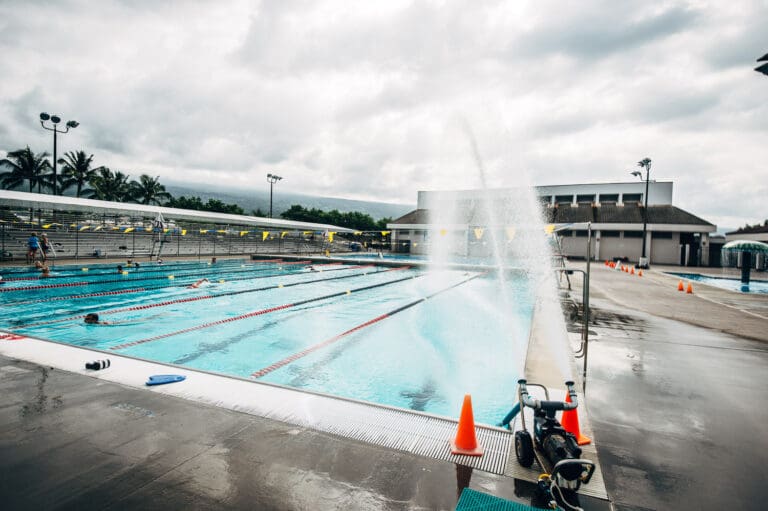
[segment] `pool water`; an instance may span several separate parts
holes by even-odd
[[[736,292],[749,293],[768,294],[768,281],[751,279],[750,283],[747,285],[742,284],[740,279],[721,277],[705,276],[700,274],[690,273],[685,273],[669,272],[669,274],[674,275],[689,280],[700,282],[709,285]]]
[[[118,274],[114,265],[56,266],[52,278],[42,279],[26,269],[2,270],[0,328],[65,343],[297,388],[453,417],[458,417],[464,393],[472,395],[476,422],[497,424],[513,404],[515,384],[527,346],[533,307],[533,288],[522,275],[506,281],[507,293],[502,293],[499,281],[479,272],[380,267],[373,264],[333,264],[309,266],[304,263],[228,260],[214,264],[188,262],[160,265],[148,262],[139,268],[125,267],[128,275]],[[82,317],[91,311],[110,324],[87,325]],[[188,287],[204,277],[210,281],[197,288]],[[510,295],[510,304],[500,304],[499,296]]]

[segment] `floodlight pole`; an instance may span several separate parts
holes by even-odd
[[[271,173],[267,175],[267,180],[270,184],[270,199],[269,218],[273,218],[273,185],[278,181],[283,178],[279,176]]]
[[[648,158],[645,158],[637,163],[638,166],[645,169],[646,173],[645,180],[645,191],[643,217],[642,251],[642,256],[638,263],[637,267],[647,269],[649,266],[649,262],[646,255],[647,237],[648,207],[649,179],[650,171],[652,160]],[[642,172],[638,171],[635,171],[631,174],[638,176],[642,181]]]
[[[61,120],[59,116],[55,115],[50,115],[44,112],[40,113],[40,122],[42,127],[47,130],[53,132],[53,195],[57,195],[57,134],[60,133],[64,134],[69,132],[70,128],[75,128],[79,126],[78,122],[73,120],[67,121],[65,130],[58,130],[57,127]],[[46,121],[50,121],[53,127],[48,127],[45,123]]]

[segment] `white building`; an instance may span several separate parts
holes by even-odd
[[[646,184],[639,181],[624,183],[606,183],[541,186],[535,188],[545,222],[555,224],[564,229],[560,231],[562,251],[569,257],[586,257],[587,224],[592,225],[592,254],[595,259],[624,259],[636,262],[642,254],[643,226],[646,220],[646,253],[655,264],[709,265],[710,259],[709,235],[716,230],[716,226],[673,205],[673,182],[650,182],[648,188],[648,212],[644,209]],[[491,228],[502,230],[519,228],[506,210],[505,202],[520,203],[521,189],[495,189],[486,191],[478,190],[450,191],[421,191],[418,195],[417,209],[387,225],[393,232],[393,251],[426,254],[430,245],[430,232],[437,230],[450,231],[456,239],[466,241],[461,245],[466,255],[472,255],[473,236],[478,229]],[[456,211],[449,225],[436,225],[446,221],[436,219],[435,211]],[[489,208],[497,212],[489,215],[500,220],[488,222]]]

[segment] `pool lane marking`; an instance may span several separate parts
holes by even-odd
[[[311,353],[336,342],[349,335],[362,329],[381,321],[421,303],[439,294],[459,286],[487,273],[488,272],[476,274],[469,278],[402,306],[369,320],[331,338],[311,346],[299,352],[293,354],[277,362],[256,371],[249,376],[252,378],[260,378],[274,371]]]
[[[92,285],[98,285],[108,283],[120,283],[137,281],[158,280],[166,280],[170,276],[135,277],[136,273],[129,273],[129,275],[124,275],[119,278],[93,281],[81,281],[66,283],[41,285],[35,286],[0,288],[0,292],[5,292],[28,291],[42,289],[72,287]],[[224,273],[230,275],[257,271],[268,271],[273,268],[265,268],[258,270],[254,270],[248,269],[236,271],[227,271]],[[189,277],[204,276],[197,269],[192,273],[180,273],[173,276],[175,277]],[[309,263],[312,261],[306,260],[307,261],[288,262],[282,263],[284,266]]]
[[[396,268],[368,273],[358,273],[336,277],[324,278],[285,284],[279,284],[258,288],[233,291],[208,295],[188,297],[164,301],[155,303],[126,307],[104,311],[98,311],[99,315],[109,315],[123,312],[141,310],[181,303],[185,303],[228,296],[257,292],[274,289],[290,287],[307,284],[358,277],[378,273],[382,273],[401,269]],[[15,330],[24,329],[69,321],[84,318],[86,314],[80,314],[63,318],[7,327],[6,330]],[[369,268],[376,265],[371,264],[367,265],[360,265],[350,266],[333,270],[333,271],[340,270]],[[92,306],[85,310],[93,310]],[[184,287],[189,287],[185,283]]]
[[[190,284],[184,283],[182,284],[173,284],[167,285],[149,286],[138,288],[131,288],[100,292],[72,295],[67,295],[43,298],[31,300],[12,301],[4,302],[7,305],[22,305],[26,304],[70,299],[77,299],[91,297],[132,293],[143,291],[179,287],[186,287]],[[258,275],[249,274],[244,277],[228,277],[225,279],[229,282],[235,281],[252,280],[276,277],[282,274]],[[192,274],[180,275],[179,278],[190,278],[190,280],[199,277],[205,276],[207,274]],[[213,278],[236,274],[231,272],[225,272]],[[264,269],[264,271],[274,270],[274,268]],[[118,279],[119,282],[130,282],[119,279]],[[338,269],[324,270],[325,271],[335,271]],[[236,272],[239,274],[248,272]],[[157,280],[162,280],[166,278],[164,277]],[[287,265],[296,263],[285,263]],[[143,279],[133,279],[137,281]]]
[[[201,263],[193,267],[189,264],[181,266],[163,265],[156,265],[147,263],[138,269],[133,265],[124,267],[124,271],[128,271],[129,275],[139,274],[143,275],[153,273],[167,272],[171,270],[184,271],[194,271],[206,269],[214,266],[209,263]],[[54,275],[44,278],[46,280],[68,278],[74,277],[85,278],[97,277],[110,275],[115,276],[115,268],[111,268],[110,271],[90,272],[86,274],[72,270],[77,273],[65,275]],[[31,281],[44,279],[38,275],[26,277],[8,277],[3,279],[3,282],[24,281]],[[235,268],[241,268],[246,265],[243,263],[229,263],[223,264],[217,263],[214,267],[226,270],[231,270]],[[284,262],[282,259],[269,260],[272,263]]]
[[[194,331],[231,322],[254,317],[277,311],[294,307],[305,304],[347,295],[358,292],[385,286],[416,278],[423,276],[423,274],[420,275],[410,276],[394,280],[330,294],[318,297],[312,298],[255,311],[237,316],[198,325],[184,329],[139,340],[121,344],[107,348],[110,350],[118,350]]]
[[[282,262],[285,260],[279,257],[278,259],[258,260],[251,261],[244,259],[229,259],[220,261],[212,265],[210,262],[170,262],[162,264],[158,264],[152,261],[141,261],[140,271],[150,271],[166,269],[177,269],[180,271],[197,268],[202,269],[212,266],[219,267],[223,267],[250,264],[248,265],[254,265],[257,263],[271,263]],[[10,281],[17,280],[33,280],[37,277],[11,277],[11,275],[23,275],[28,274],[39,275],[39,269],[21,271],[5,270],[5,276],[4,280]],[[55,267],[66,272],[74,272],[72,276],[81,274],[81,268],[88,266],[78,265],[60,265]],[[105,263],[96,263],[100,267],[92,267],[91,270],[98,271],[95,275],[106,275],[113,274],[114,270],[114,266],[109,266],[110,271],[99,271],[106,269]],[[114,264],[122,264],[126,265],[126,269],[135,268],[135,266],[127,266],[127,263],[121,263],[117,262]],[[60,276],[54,275],[50,278],[55,278]]]

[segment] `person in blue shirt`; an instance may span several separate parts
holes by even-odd
[[[36,233],[32,232],[28,240],[28,244],[27,261],[28,263],[32,263],[36,259],[37,253],[40,248],[39,240]]]

